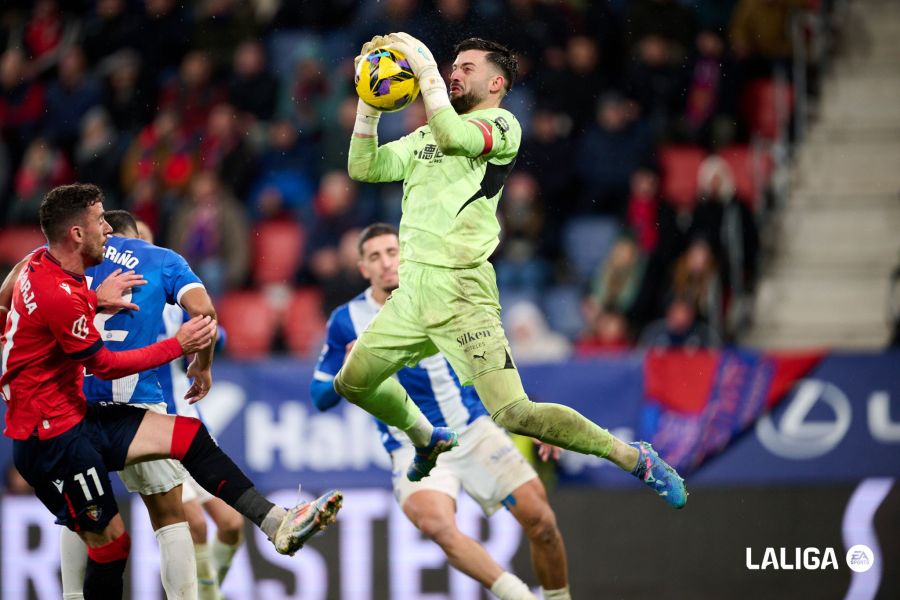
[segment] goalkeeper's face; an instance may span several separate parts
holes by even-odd
[[[451,104],[458,114],[464,114],[480,106],[493,95],[503,89],[503,79],[496,66],[486,60],[487,53],[479,50],[467,50],[459,53],[453,64],[449,79],[449,93]]]
[[[396,289],[399,285],[398,267],[400,250],[398,236],[391,234],[386,234],[371,238],[362,245],[362,253],[359,263],[360,272],[365,279],[369,280],[373,287],[389,293]]]

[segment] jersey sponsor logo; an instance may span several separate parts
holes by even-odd
[[[431,143],[425,145],[422,149],[415,152],[414,153],[420,160],[437,163],[441,162],[444,156],[436,144],[429,144]]]
[[[135,269],[140,262],[138,258],[132,254],[132,250],[125,250],[124,252],[120,252],[115,248],[111,246],[106,246],[105,259],[128,269]]]
[[[27,275],[27,270],[23,269],[22,274],[19,279],[20,288],[22,296],[23,302],[28,313],[30,315],[37,309],[37,305],[34,301],[35,295],[32,285]]]
[[[81,315],[80,317],[73,322],[72,329],[72,334],[80,339],[84,339],[88,336],[89,330],[87,322],[87,319],[85,315]]]
[[[71,295],[71,289],[67,282],[61,282],[60,284],[60,288],[64,290],[67,294]]]

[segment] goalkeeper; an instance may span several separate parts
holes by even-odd
[[[688,496],[681,478],[645,441],[627,444],[565,405],[531,402],[524,390],[502,327],[495,273],[488,259],[497,246],[500,227],[495,214],[505,179],[513,168],[521,140],[521,129],[514,116],[499,105],[514,83],[517,67],[515,56],[502,45],[474,37],[457,45],[448,90],[428,47],[405,32],[376,37],[364,45],[356,63],[376,48],[387,46],[404,54],[418,80],[429,123],[401,139],[379,147],[376,135],[380,112],[360,101],[348,158],[349,174],[353,179],[368,182],[404,181],[400,231],[400,284],[356,343],[334,381],[335,391],[381,420],[406,432],[418,449],[407,475],[414,482],[428,475],[439,454],[457,445],[455,431],[431,425],[392,374],[440,351],[447,357],[463,385],[473,384],[494,421],[511,432],[535,438],[563,448],[608,459],[645,482],[671,506],[681,509]]]

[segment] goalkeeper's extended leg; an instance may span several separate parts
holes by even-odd
[[[649,452],[641,446],[627,444],[571,408],[560,404],[532,402],[526,395],[517,370],[508,368],[488,372],[477,377],[474,381],[475,388],[495,422],[511,432],[536,438],[562,448],[607,459],[623,469],[638,477],[657,492],[668,503],[677,508],[683,506],[687,495],[681,477],[654,452]]]

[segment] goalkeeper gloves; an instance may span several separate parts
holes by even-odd
[[[429,117],[443,109],[451,106],[447,88],[431,52],[424,43],[404,32],[389,34],[386,38],[390,48],[395,49],[404,54],[412,70],[418,81],[421,94]]]

